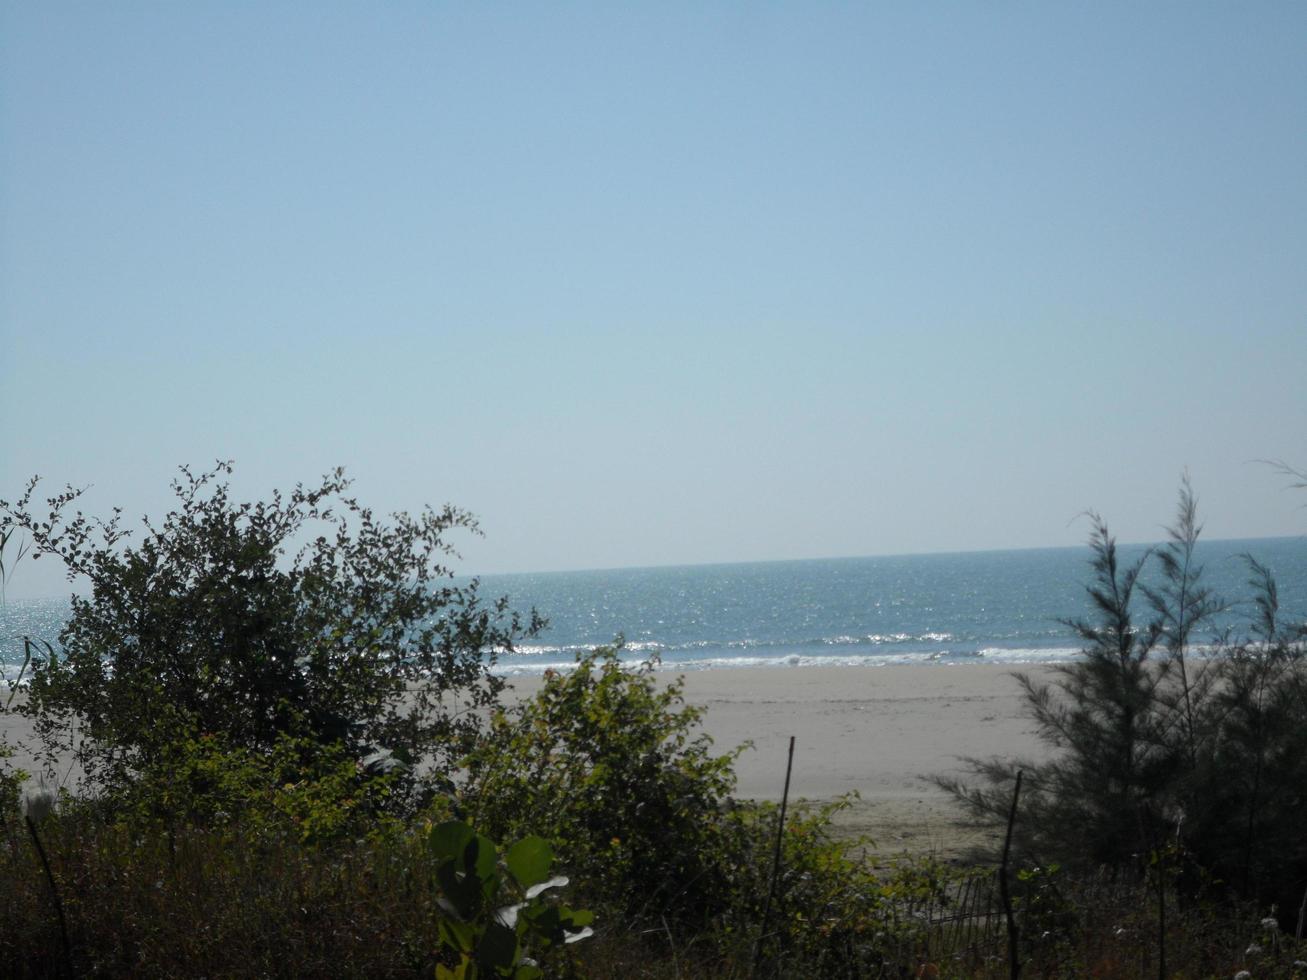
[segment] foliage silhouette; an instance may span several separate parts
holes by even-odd
[[[1205,587],[1194,552],[1201,532],[1194,494],[1186,478],[1181,485],[1176,519],[1165,544],[1123,569],[1105,523],[1094,514],[1090,543],[1094,576],[1087,590],[1095,617],[1068,622],[1085,644],[1081,660],[1054,668],[1052,684],[1017,675],[1040,736],[1055,752],[1049,761],[967,759],[978,786],[963,780],[936,780],[981,819],[997,825],[1017,771],[1026,769],[1025,818],[1017,824],[1017,842],[1028,863],[1059,861],[1071,867],[1131,867],[1142,874],[1165,853],[1177,859],[1176,885],[1183,893],[1233,895],[1278,906],[1286,923],[1307,885],[1307,845],[1299,831],[1307,776],[1307,665],[1304,627],[1281,624],[1278,592],[1272,572],[1249,555],[1252,618],[1241,636],[1214,626],[1214,617],[1234,607]],[[1144,584],[1140,578],[1149,562],[1157,565],[1155,584]],[[1139,619],[1140,595],[1151,616]]]
[[[478,530],[473,517],[454,507],[393,516],[387,524],[351,497],[342,470],[261,503],[235,503],[228,492],[232,464],[223,462],[198,475],[183,467],[173,486],[177,504],[158,524],[145,519],[143,536],[133,547],[116,508],[109,521],[93,520],[74,509],[81,492],[70,488],[46,500],[49,516],[36,515],[34,479],[17,502],[0,502],[0,531],[26,531],[35,555],[63,562],[70,580],[90,583],[89,596],[73,596],[71,616],[60,636],[62,651],[34,658],[25,710],[33,717],[49,758],[71,751],[84,768],[89,786],[115,792],[168,758],[180,732],[219,737],[227,748],[269,751],[286,737],[340,749],[370,772],[402,772],[392,802],[430,795],[481,729],[478,710],[494,703],[503,683],[489,671],[497,655],[543,625],[534,612],[525,620],[508,610],[506,599],[484,604],[474,582],[458,585],[442,561],[452,553],[448,535]]]

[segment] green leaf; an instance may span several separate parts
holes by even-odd
[[[455,859],[462,855],[468,844],[476,835],[468,825],[460,821],[446,821],[432,828],[429,835],[429,845],[435,857],[439,860]]]
[[[443,917],[439,920],[438,927],[439,937],[442,944],[461,953],[469,953],[473,951],[475,942],[475,931],[472,925],[452,919]]]
[[[483,893],[481,884],[475,877],[457,872],[452,861],[445,860],[436,868],[436,877],[442,894],[452,905],[457,916],[465,920],[474,919],[481,907]]]
[[[485,966],[496,971],[508,971],[517,963],[519,952],[518,938],[515,931],[497,922],[491,922],[486,928],[477,946],[477,959]]]
[[[437,980],[475,980],[476,974],[475,964],[468,960],[464,959],[454,968],[447,967],[442,964],[437,964],[435,974]]]
[[[498,863],[498,854],[496,846],[491,839],[482,835],[474,835],[473,839],[465,846],[464,852],[465,868],[476,876],[484,884],[494,878]]]
[[[469,882],[479,887],[482,902],[487,903],[493,902],[500,892],[502,881],[498,863],[498,851],[493,841],[483,835],[477,835],[468,844],[464,850],[463,859]]]
[[[573,930],[582,928],[593,924],[595,917],[593,911],[587,910],[573,910],[565,907],[561,912],[561,921],[564,928]]]
[[[538,980],[544,976],[543,971],[537,966],[528,964],[524,964],[517,967],[512,976],[513,980]]]
[[[546,948],[560,943],[565,938],[559,909],[555,906],[538,903],[531,903],[519,913],[519,924],[524,923],[533,937],[533,942],[538,942]]]
[[[553,849],[548,841],[538,836],[527,836],[510,847],[506,856],[506,863],[510,872],[521,887],[525,889],[546,879],[554,859]]]

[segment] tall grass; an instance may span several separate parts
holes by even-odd
[[[41,826],[53,874],[66,901],[74,974],[109,976],[233,976],[430,977],[441,942],[431,863],[419,828],[382,839],[321,848],[292,839],[190,829],[142,833],[109,824],[88,808],[74,806]],[[569,972],[590,977],[1008,977],[1007,932],[993,867],[954,868],[923,859],[902,861],[873,883],[880,893],[875,920],[861,938],[876,956],[857,958],[839,941],[841,909],[830,905],[823,916],[798,924],[813,937],[831,936],[830,941],[777,947],[756,971],[752,962],[753,933],[713,917],[665,928],[601,918],[594,944],[576,946]],[[1047,867],[1022,870],[1013,881],[1013,902],[1022,940],[1018,949],[1023,975],[1035,977],[1136,977],[1156,975],[1158,950],[1152,883],[1106,872],[1079,875]],[[1241,905],[1182,902],[1164,879],[1171,900],[1166,937],[1169,974],[1195,977],[1233,976],[1238,970],[1289,977],[1307,950],[1262,922],[1267,910]],[[41,869],[16,818],[8,815],[0,839],[0,959],[6,977],[64,976],[60,936]],[[763,858],[755,880],[764,880],[768,867]]]
[[[88,812],[76,812],[47,821],[41,831],[66,906],[75,974],[116,976],[412,976],[433,970],[439,917],[429,864],[415,836],[400,836],[385,842],[357,842],[335,849],[310,848],[288,839],[246,837],[236,832],[216,833],[195,829],[145,834],[104,824]],[[60,976],[60,940],[46,885],[28,842],[13,818],[5,820],[0,872],[0,957],[6,976]]]

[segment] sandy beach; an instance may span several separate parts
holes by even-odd
[[[992,665],[741,668],[687,672],[686,701],[707,708],[703,726],[722,751],[749,741],[754,745],[737,760],[740,796],[776,800],[782,795],[788,737],[797,737],[790,797],[824,800],[857,790],[861,799],[837,819],[843,831],[871,836],[882,852],[934,852],[951,857],[979,840],[977,832],[962,821],[947,797],[925,779],[932,774],[959,773],[958,756],[1042,757],[1045,752],[1023,710],[1023,702],[1010,667]],[[539,678],[513,677],[514,692],[525,697],[539,687]],[[1046,677],[1050,668],[1030,667],[1027,672]]]
[[[856,790],[861,799],[837,818],[844,833],[870,835],[882,853],[931,851],[950,857],[978,841],[977,832],[962,822],[948,798],[927,781],[928,775],[959,773],[958,756],[1041,757],[1044,751],[1024,710],[1011,668],[992,665],[745,668],[693,671],[686,674],[686,701],[707,708],[703,726],[721,752],[751,741],[737,763],[740,797],[776,800],[782,795],[788,737],[797,737],[790,799],[827,800]],[[0,716],[0,723],[11,745],[32,741],[26,720],[12,715]],[[510,696],[528,697],[542,684],[539,676],[513,676]],[[12,763],[30,768],[31,757],[20,751]],[[1030,672],[1047,675],[1049,668],[1032,667]]]

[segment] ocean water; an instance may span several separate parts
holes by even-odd
[[[516,609],[536,608],[549,619],[548,630],[499,662],[507,673],[535,672],[570,665],[578,653],[625,636],[625,658],[658,657],[667,668],[682,670],[754,666],[1006,663],[1049,663],[1077,656],[1077,640],[1060,620],[1090,615],[1083,587],[1090,577],[1088,548],[1067,548],[484,576],[481,582],[485,596],[508,595]],[[1199,552],[1206,584],[1235,603],[1221,624],[1237,624],[1250,614],[1247,565],[1238,556],[1250,552],[1276,574],[1284,620],[1307,621],[1307,537],[1201,542]],[[11,670],[23,653],[18,637],[25,634],[55,642],[68,610],[67,599],[12,601],[0,614],[0,658]],[[1141,555],[1144,546],[1121,546],[1123,563]]]

